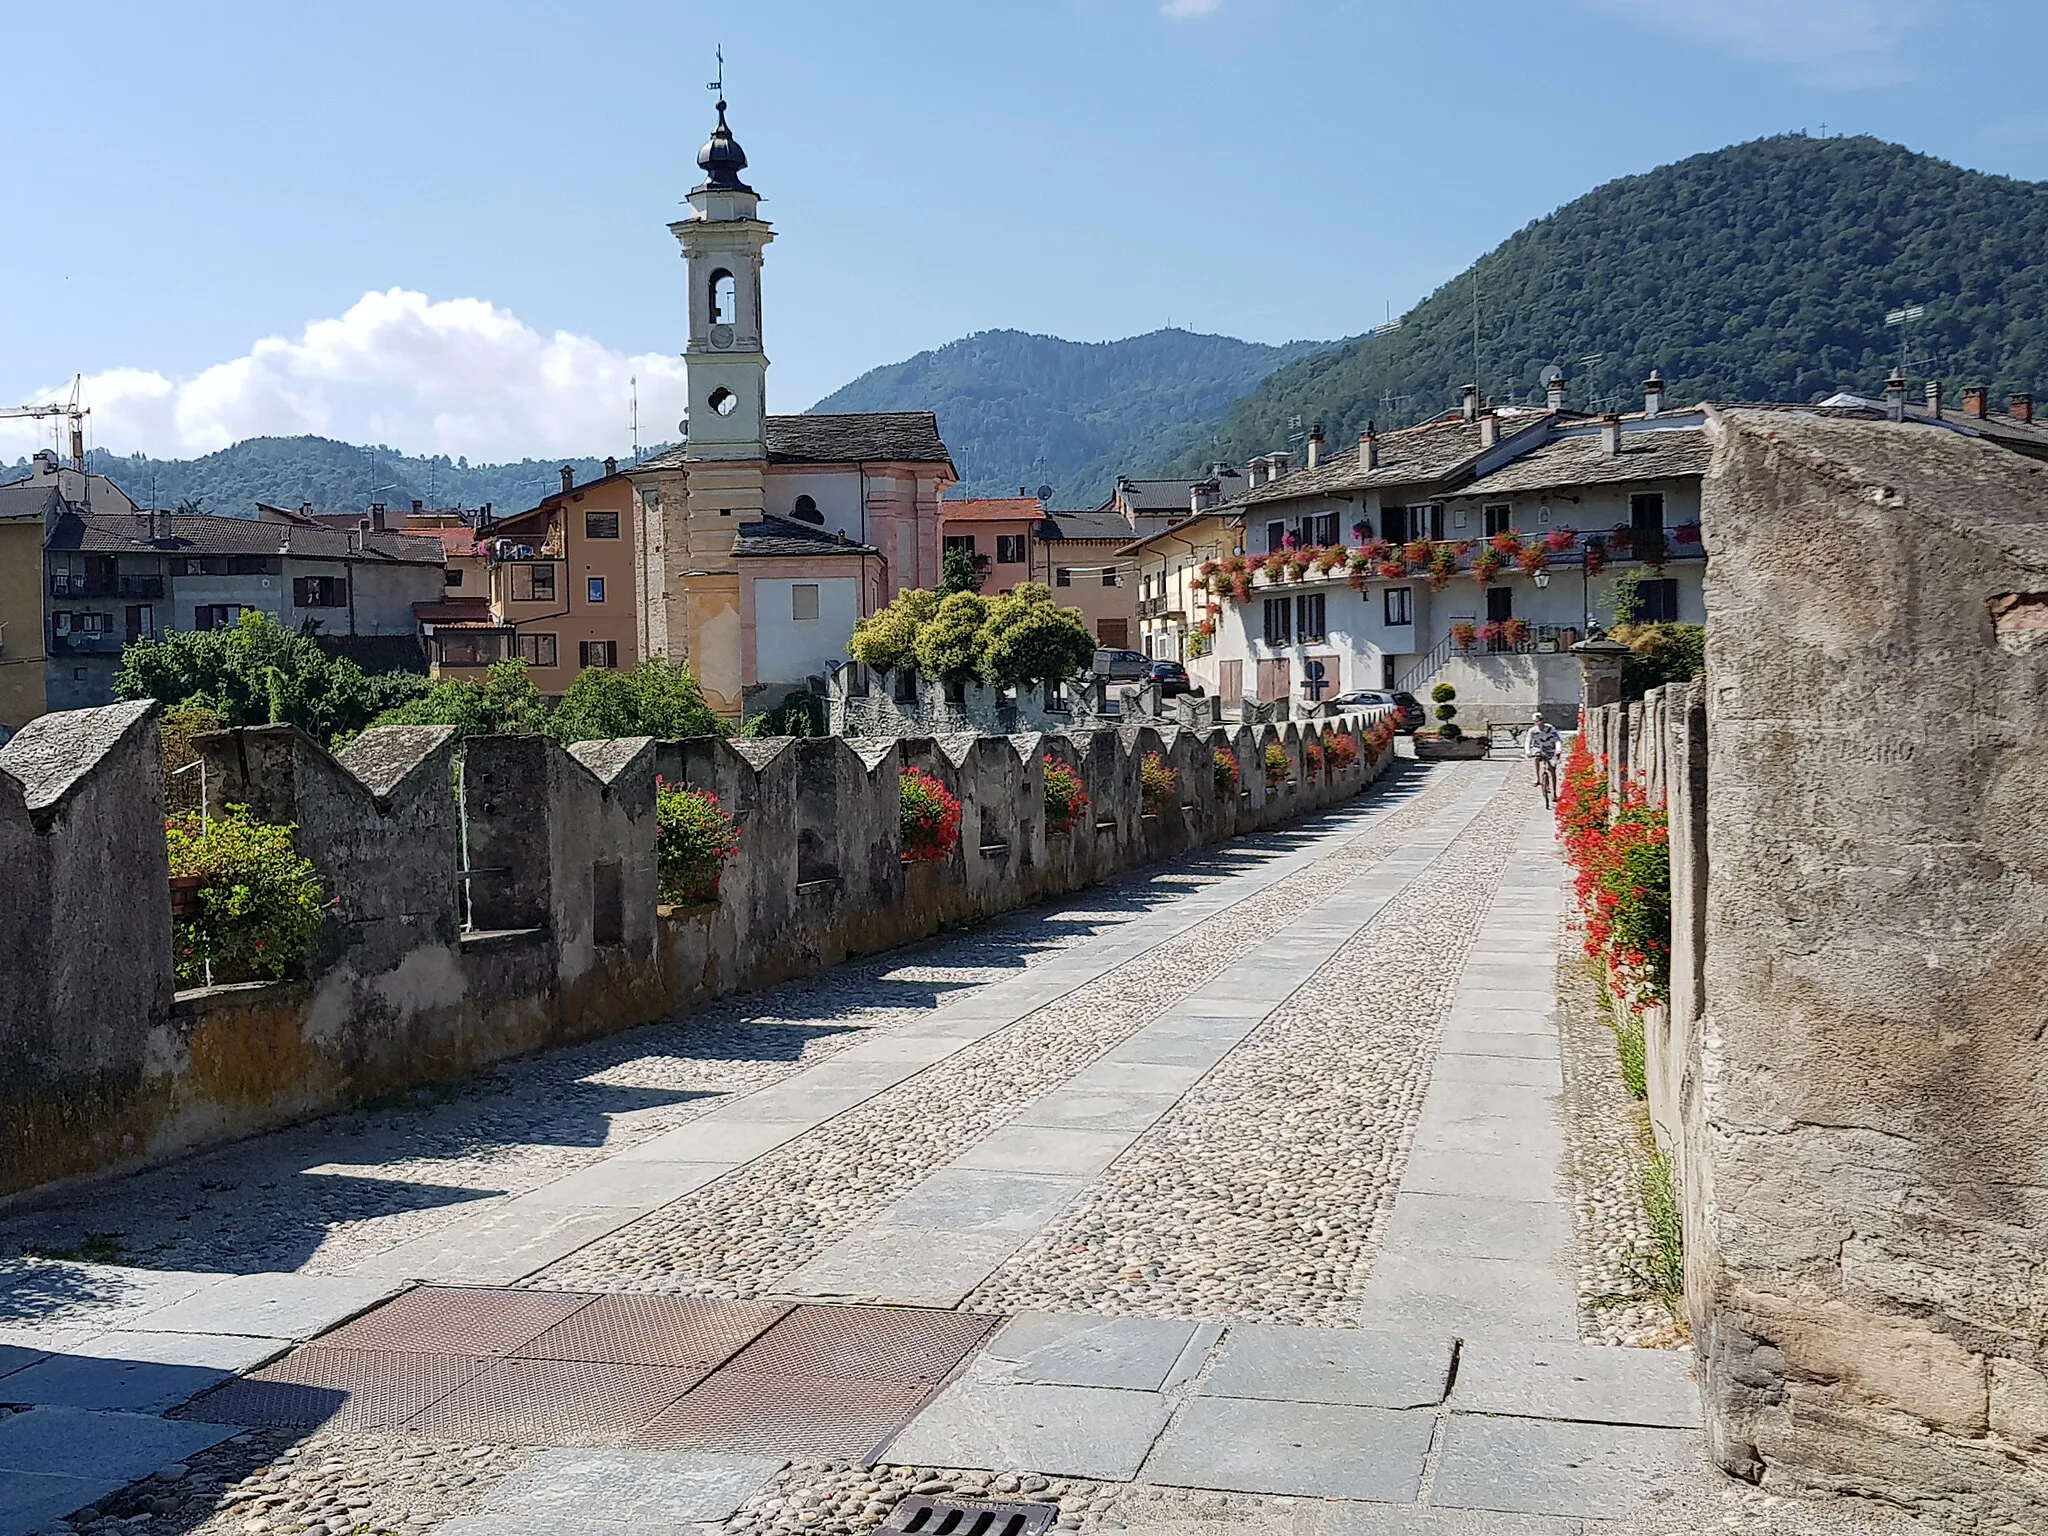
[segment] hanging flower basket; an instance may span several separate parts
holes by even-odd
[[[1519,618],[1511,618],[1502,622],[1502,639],[1508,646],[1518,648],[1528,640],[1530,628],[1526,620]]]
[[[1449,635],[1453,646],[1456,650],[1468,652],[1474,648],[1478,634],[1477,628],[1472,622],[1460,621],[1450,625]]]
[[[1522,549],[1517,559],[1517,564],[1522,573],[1532,577],[1538,573],[1547,569],[1550,563],[1547,549],[1541,544],[1530,544]]]
[[[1545,535],[1544,544],[1551,553],[1561,553],[1575,546],[1577,537],[1574,530],[1567,528],[1554,528]]]
[[[1502,556],[1490,548],[1482,551],[1473,559],[1472,574],[1475,581],[1482,586],[1488,585],[1495,580],[1502,566]]]

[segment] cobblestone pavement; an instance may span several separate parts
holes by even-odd
[[[1101,888],[1060,909],[1030,912],[669,1023],[500,1067],[462,1088],[364,1108],[0,1218],[0,1251],[74,1251],[162,1276],[145,1302],[62,1300],[93,1265],[0,1269],[0,1303],[55,1287],[20,1329],[0,1309],[0,1404],[30,1402],[37,1350],[91,1352],[92,1328],[151,1328],[147,1306],[182,1307],[258,1332],[157,1402],[109,1401],[110,1444],[165,1422],[145,1417],[418,1279],[460,1284],[481,1253],[498,1282],[536,1291],[662,1292],[728,1299],[852,1294],[1017,1316],[898,1437],[882,1465],[480,1444],[386,1431],[230,1432],[160,1468],[131,1448],[122,1486],[45,1531],[321,1535],[612,1536],[631,1530],[852,1535],[879,1527],[905,1497],[948,1494],[1049,1503],[1059,1530],[1536,1536],[1740,1530],[1775,1536],[1898,1529],[1862,1512],[1783,1502],[1718,1477],[1702,1461],[1683,1351],[1579,1350],[1581,1301],[1611,1285],[1634,1218],[1610,1035],[1553,1007],[1559,943],[1556,857],[1527,786],[1509,764],[1417,765],[1331,817]],[[570,1175],[639,1189],[585,1228],[532,1203]],[[552,1455],[603,1491],[567,1518],[525,1504]],[[950,1301],[926,1300],[914,1272],[933,1253],[952,1264]],[[1589,1311],[1595,1341],[1639,1337],[1640,1316]],[[900,1230],[906,1257],[863,1271],[863,1242]],[[1557,1492],[1547,1469],[1590,1461],[1611,1470]],[[290,1293],[257,1323],[231,1316],[268,1286]],[[1536,1404],[1526,1386],[1555,1377],[1580,1407]],[[1613,1359],[1618,1373],[1587,1389],[1579,1354]],[[694,1513],[643,1517],[633,1499],[657,1494]],[[0,1407],[0,1484],[16,1427]]]

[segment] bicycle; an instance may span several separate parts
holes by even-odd
[[[1554,809],[1558,789],[1557,768],[1555,756],[1545,756],[1538,759],[1537,778],[1544,800],[1546,810]]]

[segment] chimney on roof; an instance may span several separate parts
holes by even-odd
[[[1906,381],[1901,371],[1895,368],[1885,383],[1886,402],[1889,419],[1895,422],[1903,421]]]
[[[1376,470],[1379,466],[1380,460],[1379,441],[1374,421],[1369,420],[1365,431],[1360,440],[1360,469],[1366,471]]]
[[[1200,514],[1215,504],[1219,498],[1220,484],[1215,478],[1191,482],[1190,489],[1189,510],[1191,516]]]
[[[422,499],[414,498],[411,502],[411,512],[416,515],[422,513],[424,509]]]
[[[382,503],[373,503],[370,508],[370,514],[366,525],[369,531],[380,533],[386,531],[386,506]]]
[[[1966,387],[1963,392],[1962,407],[1965,415],[1983,420],[1988,414],[1988,389],[1982,386]]]
[[[565,464],[560,469],[561,490],[565,495],[573,489],[575,481],[575,473],[573,467]]]
[[[1664,404],[1665,386],[1658,369],[1653,368],[1644,385],[1644,414],[1646,418],[1654,418],[1660,414]]]
[[[363,548],[363,529],[359,528],[347,530],[345,541],[346,553],[352,556],[361,555]]]
[[[1611,457],[1619,455],[1621,440],[1621,422],[1618,414],[1609,412],[1601,416],[1600,423],[1602,450],[1605,455]]]
[[[1490,410],[1482,413],[1478,419],[1480,434],[1480,445],[1482,449],[1490,449],[1496,446],[1499,440],[1499,419],[1496,412]]]
[[[1469,383],[1462,388],[1461,417],[1465,423],[1470,424],[1476,420],[1479,410],[1480,389],[1476,383]]]
[[[617,459],[613,456],[607,456],[603,462],[605,476],[609,477],[617,473]]]
[[[1925,386],[1926,407],[1930,415],[1938,420],[1943,418],[1943,387],[1940,381],[1930,379]]]
[[[1276,482],[1285,476],[1289,468],[1289,455],[1284,452],[1276,452],[1268,456],[1268,483]]]
[[[1248,487],[1255,488],[1265,484],[1266,460],[1262,457],[1254,457],[1247,462],[1246,473]]]
[[[1319,421],[1311,425],[1306,442],[1306,468],[1312,470],[1319,467],[1325,442],[1325,438],[1323,424]]]
[[[309,501],[302,501],[299,510],[301,515],[306,516],[311,516],[313,512],[313,504]]]
[[[1567,392],[1567,381],[1561,374],[1546,384],[1546,407],[1552,411],[1561,411],[1566,408]]]
[[[2013,420],[2023,424],[2032,424],[2034,419],[2033,410],[2033,398],[2031,393],[2015,393],[2010,396],[2009,413]]]

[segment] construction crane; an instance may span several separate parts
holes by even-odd
[[[82,474],[87,471],[84,441],[84,417],[90,414],[90,408],[81,405],[82,374],[75,378],[70,400],[66,403],[51,403],[0,409],[0,419],[68,417],[72,467]]]

